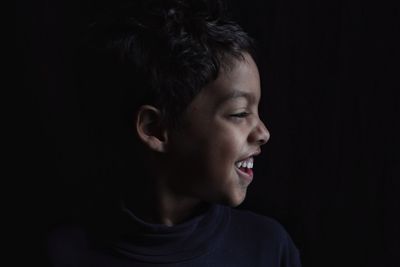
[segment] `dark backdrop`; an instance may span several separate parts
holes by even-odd
[[[399,181],[400,175],[399,148],[399,99],[396,92],[400,89],[399,74],[399,6],[391,3],[354,0],[344,1],[248,0],[231,2],[231,9],[235,17],[258,42],[258,59],[264,91],[260,111],[271,133],[271,139],[264,149],[264,153],[256,162],[256,178],[250,188],[247,200],[240,208],[249,209],[275,218],[285,226],[299,248],[304,266],[314,267],[373,266],[400,266],[399,254]],[[87,133],[86,124],[81,120],[72,80],[73,71],[71,61],[73,44],[82,29],[81,24],[90,5],[72,1],[17,1],[17,24],[16,37],[18,77],[16,81],[19,88],[27,89],[18,97],[23,113],[21,143],[25,147],[20,168],[30,171],[20,187],[27,190],[24,208],[30,216],[24,223],[35,227],[27,228],[38,233],[32,244],[40,241],[40,235],[49,225],[65,219],[76,213],[92,186],[85,181],[94,171],[96,152]]]

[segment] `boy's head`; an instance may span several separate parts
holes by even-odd
[[[253,174],[249,168],[239,167],[240,162],[252,165],[252,155],[259,153],[259,147],[268,140],[269,134],[258,116],[258,103],[260,99],[259,73],[251,54],[251,40],[238,25],[226,19],[219,1],[176,0],[172,1],[145,1],[127,4],[118,10],[113,10],[93,26],[82,55],[85,59],[80,71],[88,102],[88,112],[97,129],[110,139],[114,139],[119,152],[131,153],[137,160],[130,163],[137,170],[137,163],[144,159],[152,172],[172,194],[196,198],[206,201],[221,202],[235,206],[242,202]],[[131,151],[140,147],[140,151]],[[128,143],[140,145],[129,146]]]

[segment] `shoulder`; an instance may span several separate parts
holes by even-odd
[[[54,227],[48,231],[46,239],[47,245],[47,259],[51,264],[51,266],[59,266],[56,264],[60,262],[67,263],[71,266],[78,266],[74,261],[79,261],[83,256],[85,252],[88,248],[88,241],[86,232],[83,227],[76,225],[62,225]]]
[[[244,230],[256,233],[258,235],[266,235],[277,240],[285,239],[288,235],[288,234],[284,227],[276,220],[270,217],[258,214],[251,211],[244,210],[232,209],[231,212],[231,221],[232,227],[236,227]]]
[[[65,246],[78,247],[82,247],[86,245],[86,240],[87,234],[83,227],[79,225],[75,225],[71,224],[72,225],[62,225],[54,227],[48,232],[47,239],[47,243],[50,248],[56,248],[59,246],[67,247]]]
[[[231,209],[231,218],[229,235],[236,240],[254,248],[255,246],[259,252],[265,255],[271,255],[277,260],[274,262],[279,262],[279,266],[291,266],[296,267],[301,266],[300,259],[300,255],[298,249],[286,229],[276,220],[270,217],[260,215],[250,211]]]

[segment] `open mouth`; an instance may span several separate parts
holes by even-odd
[[[235,165],[235,166],[242,175],[248,177],[248,178],[252,178],[253,176],[253,171],[254,161],[253,157],[251,157],[244,160],[236,162]]]

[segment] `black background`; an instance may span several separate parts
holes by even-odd
[[[255,164],[256,178],[249,189],[248,197],[241,207],[275,218],[283,224],[299,248],[304,266],[353,266],[400,266],[399,254],[399,183],[400,173],[399,150],[399,99],[396,92],[400,89],[399,48],[399,5],[390,2],[342,1],[249,0],[231,2],[231,10],[235,18],[258,43],[258,62],[262,78],[263,96],[260,111],[272,137]],[[21,222],[35,227],[27,229],[38,233],[33,245],[41,240],[41,234],[53,223],[64,220],[75,213],[93,186],[85,180],[93,172],[96,152],[87,134],[87,127],[81,119],[73,86],[73,71],[71,61],[73,45],[82,30],[82,24],[91,5],[88,1],[18,1],[16,38],[18,78],[16,84],[26,90],[19,96],[23,120],[20,140],[24,147],[19,168],[30,171],[22,182],[26,191],[24,205],[30,220]]]

